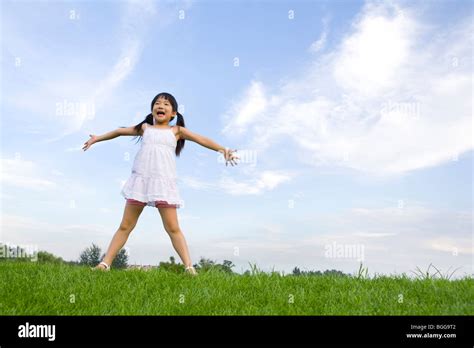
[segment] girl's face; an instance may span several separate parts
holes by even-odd
[[[161,97],[156,100],[154,105],[153,106],[152,114],[155,120],[155,124],[168,124],[172,118],[176,116],[177,112],[173,110],[172,105],[169,101],[164,98]]]

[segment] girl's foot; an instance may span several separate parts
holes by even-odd
[[[193,266],[189,266],[185,268],[185,272],[191,275],[196,276],[198,274],[194,267]]]
[[[94,270],[99,270],[108,271],[110,270],[110,266],[106,263],[104,262],[100,262],[98,265],[91,269]]]

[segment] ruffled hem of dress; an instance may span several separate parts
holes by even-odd
[[[133,199],[145,203],[150,206],[155,206],[155,201],[166,201],[168,204],[177,205],[182,208],[184,201],[180,199],[176,182],[174,179],[163,177],[156,177],[150,178],[141,176],[137,174],[132,174],[132,175],[123,186],[121,193],[126,199]],[[152,193],[154,192],[160,192],[158,193]]]
[[[146,203],[147,206],[150,206],[155,207],[157,201],[164,201],[168,204],[172,205],[176,205],[177,208],[181,208],[184,204],[183,200],[172,199],[158,195],[144,195],[140,193],[134,192],[126,192],[122,191],[121,193],[124,198],[127,199],[131,199]]]

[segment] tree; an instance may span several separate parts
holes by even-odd
[[[235,266],[232,261],[226,260],[224,260],[223,264],[220,264],[215,261],[201,257],[200,261],[196,264],[194,266],[196,269],[202,272],[205,272],[210,270],[223,272],[228,273],[234,273],[231,268],[235,267]]]
[[[347,276],[349,275],[343,273],[343,272],[336,270],[325,270],[324,272],[318,271],[301,271],[299,267],[295,267],[292,272],[292,275],[297,276],[320,276],[324,275],[335,276]]]
[[[101,254],[101,248],[93,243],[92,246],[86,249],[81,253],[79,261],[79,265],[85,265],[93,267],[102,261],[105,255],[106,254]],[[114,268],[119,268],[119,269],[128,267],[128,257],[127,253],[125,249],[121,249],[113,261],[111,266]]]
[[[348,276],[348,274],[346,274],[341,271],[333,269],[334,270],[328,270],[324,271],[325,276],[326,275],[339,276]]]
[[[128,266],[128,255],[126,251],[126,249],[121,249],[115,258],[112,263],[112,267],[120,269],[129,267]],[[105,254],[103,254],[101,259],[105,258]]]
[[[64,262],[68,265],[75,266],[80,265],[80,261],[76,261],[72,260],[70,261],[66,261]]]
[[[64,260],[60,257],[58,257],[51,253],[44,251],[39,251],[37,254],[37,261],[41,263],[64,263]]]
[[[167,262],[160,262],[159,265],[159,269],[160,269],[176,273],[181,273],[183,272],[185,268],[184,265],[176,263],[175,260],[176,259],[172,256],[168,259],[171,261]]]
[[[100,261],[101,250],[99,246],[92,244],[92,246],[84,250],[80,255],[79,263],[80,265],[84,265],[91,266],[92,267],[97,265]]]
[[[214,260],[206,259],[203,257],[202,256],[200,260],[197,265],[196,263],[194,266],[196,270],[199,270],[205,272],[213,268],[214,268],[215,264]]]
[[[295,276],[301,275],[301,272],[299,268],[297,267],[295,267],[292,272],[293,275],[297,275]]]
[[[232,261],[226,260],[224,260],[222,265],[221,266],[222,271],[224,271],[226,273],[233,273],[232,268],[235,267],[235,266]]]

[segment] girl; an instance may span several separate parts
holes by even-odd
[[[178,105],[175,98],[171,94],[161,93],[154,97],[151,103],[151,113],[139,124],[127,128],[122,127],[100,136],[90,134],[90,138],[84,145],[83,150],[85,151],[94,143],[111,139],[121,136],[139,136],[139,140],[143,140],[141,148],[135,158],[131,175],[123,187],[121,193],[126,200],[122,221],[111,241],[108,249],[102,261],[93,269],[110,270],[110,266],[117,254],[127,241],[129,235],[134,228],[142,211],[145,206],[152,206],[157,208],[161,216],[164,228],[171,238],[172,244],[185,266],[186,272],[196,276],[196,271],[192,265],[186,241],[178,223],[176,208],[180,208],[182,204],[176,182],[176,168],[175,155],[178,157],[184,146],[185,140],[191,140],[203,146],[223,154],[226,161],[226,167],[229,162],[233,166],[239,158],[232,153],[238,150],[230,150],[219,145],[210,139],[192,132],[185,127],[183,116],[178,111]],[[177,117],[176,126],[170,126],[169,122]]]

